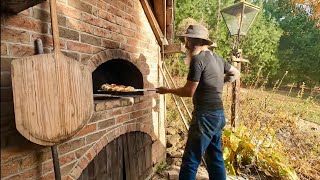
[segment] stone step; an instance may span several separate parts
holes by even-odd
[[[163,178],[160,179],[162,180],[178,180],[179,176],[180,167],[176,166],[172,166],[170,169],[165,171],[164,173],[165,177]],[[208,173],[206,171],[200,170],[202,171],[198,171],[196,178],[196,180],[209,180]],[[250,178],[246,178],[238,176],[227,176],[227,180],[247,180]],[[154,180],[156,180],[155,178]]]

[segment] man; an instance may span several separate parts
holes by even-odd
[[[183,157],[179,178],[181,180],[195,180],[198,167],[201,161],[202,156],[205,155],[210,180],[226,180],[226,174],[221,143],[221,139],[222,129],[225,125],[225,120],[222,101],[222,93],[224,83],[233,81],[240,76],[239,71],[217,55],[208,50],[208,46],[212,44],[212,42],[209,38],[208,30],[204,27],[199,25],[190,25],[185,34],[181,35],[181,37],[185,38],[185,44],[187,51],[187,62],[190,62],[189,72],[186,84],[182,87],[174,89],[170,89],[163,87],[158,87],[158,92],[161,94],[171,93],[183,97],[193,97],[194,111],[188,134],[188,138]]]

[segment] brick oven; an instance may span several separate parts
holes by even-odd
[[[160,1],[156,0],[57,0],[57,7],[61,49],[64,54],[86,65],[92,71],[92,97],[94,101],[94,112],[85,127],[67,140],[57,145],[62,179],[149,179],[158,163],[165,160],[165,98],[154,92],[140,92],[122,95],[110,95],[100,94],[98,90],[103,83],[129,85],[139,89],[144,88],[154,88],[163,85],[163,78],[157,67],[162,65],[162,54],[164,45],[171,42],[173,31],[173,0]],[[54,179],[53,163],[50,147],[35,144],[26,139],[17,131],[15,123],[13,101],[10,74],[11,70],[10,64],[13,59],[29,56],[36,55],[35,39],[42,39],[45,54],[51,52],[53,48],[51,32],[49,2],[40,0],[35,4],[16,7],[14,3],[3,4],[7,7],[5,13],[2,8],[1,19],[1,179]]]

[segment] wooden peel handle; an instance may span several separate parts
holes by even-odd
[[[51,21],[52,27],[53,43],[54,51],[56,52],[60,50],[59,34],[58,23],[57,17],[56,4],[56,0],[49,0],[50,2]]]

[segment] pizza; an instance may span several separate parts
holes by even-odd
[[[133,91],[134,89],[134,87],[130,86],[119,85],[115,84],[103,84],[101,87],[102,90],[108,91],[112,91],[125,92]]]

